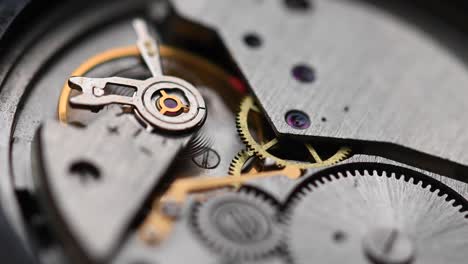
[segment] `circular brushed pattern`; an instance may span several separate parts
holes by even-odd
[[[277,214],[275,206],[269,200],[258,193],[242,190],[239,192],[234,192],[215,197],[199,205],[194,208],[193,223],[197,234],[212,248],[218,253],[226,257],[236,259],[256,259],[272,253],[278,249],[282,236],[280,224],[277,220]]]
[[[374,170],[346,171],[329,175],[325,178],[304,184],[292,199],[288,219],[289,223],[288,242],[292,257],[297,264],[309,263],[319,260],[324,263],[465,263],[468,256],[468,224],[467,213],[463,211],[462,204],[466,205],[466,199],[451,197],[442,185],[430,185],[407,174],[403,175],[389,171],[379,172]],[[334,237],[338,231],[341,235],[339,242]]]

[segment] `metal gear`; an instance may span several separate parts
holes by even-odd
[[[248,149],[252,151],[259,157],[263,159],[270,158],[279,166],[293,166],[302,169],[314,168],[332,165],[337,163],[347,158],[351,153],[351,149],[348,147],[341,147],[335,152],[330,155],[325,159],[322,158],[311,144],[305,143],[304,145],[308,153],[313,159],[313,161],[303,161],[291,160],[279,157],[271,152],[271,149],[276,145],[282,141],[276,137],[266,142],[262,142],[264,135],[256,136],[260,139],[256,140],[250,129],[248,120],[249,118],[250,112],[254,112],[263,115],[251,96],[246,96],[241,103],[239,112],[236,119],[237,130],[242,140],[246,145]],[[257,133],[262,133],[265,131],[257,131]],[[234,170],[238,171],[239,167]],[[259,128],[257,129],[261,130],[264,128]]]
[[[247,163],[252,159],[256,157],[253,151],[245,150],[241,150],[232,160],[230,164],[229,170],[229,174],[233,176],[239,176],[243,174]]]
[[[244,260],[255,260],[272,254],[279,249],[283,235],[282,230],[282,226],[278,220],[277,207],[273,199],[268,197],[261,192],[249,188],[216,196],[204,202],[198,204],[193,208],[192,215],[192,221],[195,232],[208,246],[218,253],[229,259]]]
[[[430,177],[411,170],[389,165],[366,163],[357,163],[332,168],[308,178],[298,186],[286,203],[285,220],[288,224],[287,241],[293,262],[299,264],[317,261],[324,263],[367,263],[384,264],[451,263],[455,264],[466,263],[468,243],[468,201],[447,186]]]

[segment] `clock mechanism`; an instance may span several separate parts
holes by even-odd
[[[4,1],[0,1],[0,168],[0,240],[11,263],[289,263],[357,263],[370,264],[467,263],[468,254],[468,197],[467,112],[468,51],[463,44],[468,39],[465,15],[466,3],[434,1],[320,0],[222,1],[145,0],[91,1]]]

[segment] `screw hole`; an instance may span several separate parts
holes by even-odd
[[[340,243],[345,241],[346,239],[346,234],[342,231],[337,231],[333,233],[332,237],[335,242]]]
[[[349,106],[345,106],[343,110],[345,111],[343,112],[349,112]]]
[[[101,176],[99,169],[92,163],[87,161],[77,161],[71,164],[70,169],[69,168],[70,174],[78,176],[83,182],[85,182],[91,180],[98,180],[102,177]]]
[[[314,69],[311,66],[303,64],[298,64],[292,68],[292,76],[298,81],[304,83],[310,83],[315,81],[316,79],[316,73]]]
[[[246,44],[248,46],[252,48],[257,48],[261,46],[262,45],[262,41],[261,39],[257,34],[253,33],[249,33],[244,36],[244,41]]]
[[[293,128],[298,129],[306,129],[311,126],[309,125],[311,124],[309,116],[305,113],[301,111],[297,110],[291,110],[286,114],[285,118],[288,125]]]
[[[327,118],[326,117],[322,117],[321,120],[322,122],[326,122],[327,120]]]

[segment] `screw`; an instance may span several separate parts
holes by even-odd
[[[309,125],[311,124],[309,116],[305,113],[301,111],[296,110],[292,110],[287,113],[285,117],[287,124],[293,128],[298,129],[306,129],[311,126]]]
[[[414,255],[414,248],[412,243],[408,236],[393,228],[380,228],[371,230],[364,238],[363,241],[364,252],[373,264],[408,264],[412,262]]]
[[[206,169],[213,169],[217,167],[220,163],[220,157],[218,153],[214,150],[210,148],[206,148],[205,151],[202,152],[193,157],[192,160],[198,167]]]

